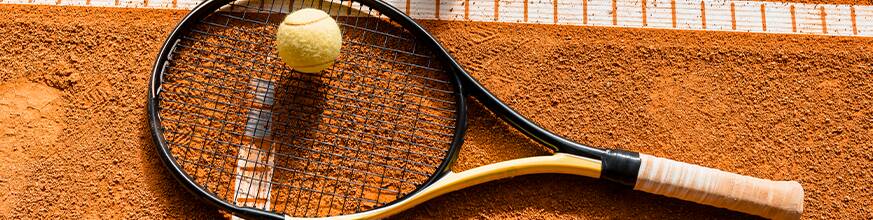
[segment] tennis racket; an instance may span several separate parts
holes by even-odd
[[[390,5],[379,0],[329,1],[297,0],[207,0],[192,10],[172,32],[158,55],[149,87],[148,110],[153,137],[163,163],[184,186],[207,201],[238,216],[253,218],[293,219],[301,218],[371,219],[388,217],[440,195],[492,180],[536,173],[561,173],[604,179],[633,189],[776,219],[796,219],[802,214],[803,190],[798,182],[765,180],[624,150],[596,148],[577,143],[545,130],[507,106],[471,77],[434,38],[413,20]],[[504,161],[456,173],[450,170],[462,145],[466,126],[466,99],[471,95],[497,115],[532,139],[554,150],[556,154]],[[343,34],[343,50],[334,65],[320,73],[301,73],[287,67],[276,54],[274,35],[286,14],[302,8],[316,8],[327,12],[338,22]]]

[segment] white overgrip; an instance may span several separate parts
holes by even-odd
[[[635,188],[637,190],[699,203],[774,219],[799,219],[803,209],[803,187],[796,181],[775,181],[746,176],[691,164],[679,162],[640,153],[641,164]]]

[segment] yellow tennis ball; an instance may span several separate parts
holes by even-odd
[[[276,38],[278,53],[285,63],[296,70],[302,72],[313,73],[320,72],[332,64],[339,55],[342,42],[341,32],[335,20],[328,14],[321,10],[306,8],[294,12],[288,15],[280,25],[278,29]]]

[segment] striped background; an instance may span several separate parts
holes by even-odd
[[[665,28],[669,29],[733,31],[765,33],[785,33],[873,37],[873,6],[822,4],[813,4],[722,0],[386,0],[399,9],[419,19],[458,20],[504,22],[643,28]],[[202,0],[0,0],[0,4],[27,4],[114,7],[191,9]]]

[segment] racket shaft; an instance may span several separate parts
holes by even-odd
[[[638,190],[727,209],[760,216],[772,219],[799,219],[803,208],[803,190],[800,184],[794,181],[775,181],[746,176],[714,169],[643,154],[640,154],[641,164],[636,184],[634,188]]]
[[[550,156],[542,156],[516,159],[483,166],[457,173],[449,172],[443,176],[438,181],[405,199],[386,207],[349,215],[313,219],[379,219],[386,218],[434,198],[445,194],[490,181],[529,174],[550,173],[570,174],[598,178],[600,174],[600,161],[564,153],[558,153]],[[306,219],[314,218],[298,218],[286,216],[285,220]]]

